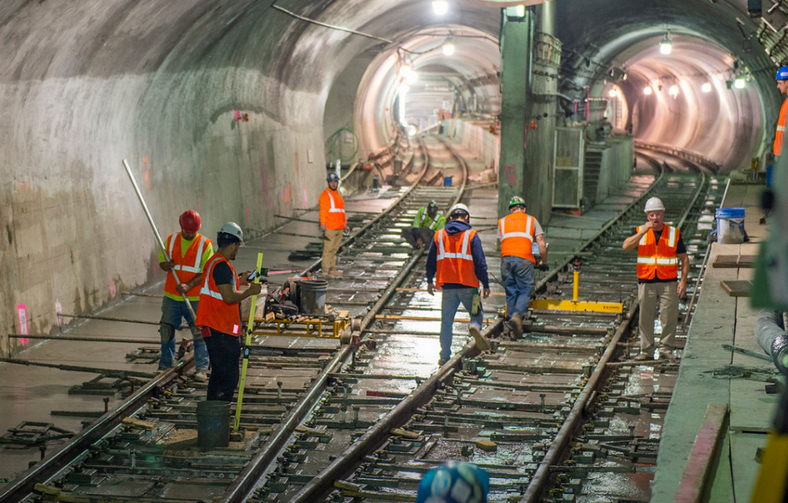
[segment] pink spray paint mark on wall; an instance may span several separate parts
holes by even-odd
[[[245,208],[245,217],[246,227],[249,227],[250,217],[250,209],[247,205]]]
[[[242,119],[241,113],[239,110],[235,110],[233,111],[234,117],[233,115],[233,120],[238,121]]]
[[[21,304],[16,306],[18,315],[18,319],[19,333],[23,335],[29,335],[28,318],[26,309],[26,305]],[[29,340],[25,338],[26,339],[20,339],[21,344],[26,344]]]
[[[62,326],[63,320],[62,316],[61,315],[63,311],[62,306],[62,305],[59,300],[56,300],[55,306],[56,316],[56,324],[60,327]]]
[[[115,285],[114,280],[111,276],[109,279],[109,289],[110,299],[114,299],[116,294],[116,289]]]
[[[516,165],[506,165],[505,168],[506,174],[508,181],[508,186],[513,187],[516,185],[517,181]]]
[[[301,208],[308,208],[308,199],[307,190],[305,186],[303,189],[303,195],[301,204]]]

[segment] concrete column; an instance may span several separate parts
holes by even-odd
[[[500,162],[499,173],[499,216],[508,214],[508,201],[515,195],[524,196],[527,177],[525,163],[525,137],[529,114],[528,107],[528,95],[531,77],[531,57],[533,42],[533,14],[531,10],[526,10],[523,20],[507,20],[504,24],[501,35],[502,96]],[[537,201],[529,202],[529,211],[532,204],[538,205]]]

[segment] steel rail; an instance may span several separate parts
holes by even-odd
[[[329,365],[325,367],[308,392],[289,413],[286,420],[262,449],[247,465],[223,495],[221,501],[228,503],[240,503],[249,498],[262,477],[283,450],[299,424],[310,414],[325,391],[326,384],[332,374],[336,374],[353,353],[353,348],[349,345],[342,348]],[[375,303],[361,320],[360,330],[362,334],[376,320],[375,316],[388,302],[397,291],[397,287],[408,277],[423,255],[423,248],[411,257],[399,273],[382,293]],[[372,222],[366,225],[362,230],[366,231],[373,223],[382,218],[406,200],[407,196],[416,188],[430,167],[430,157],[427,149],[422,140],[420,141],[424,154],[425,166],[417,180],[401,197],[397,203],[392,205]],[[469,173],[467,164],[463,164],[465,174],[460,191],[453,204],[462,196]],[[309,268],[316,267],[318,261]],[[368,335],[362,339],[368,339]]]
[[[35,485],[50,479],[76,459],[92,444],[104,437],[121,424],[123,418],[127,417],[146,404],[147,400],[156,390],[170,383],[176,379],[186,370],[193,367],[193,360],[191,356],[188,360],[182,360],[177,367],[168,370],[145,384],[130,397],[120,404],[112,411],[106,413],[77,435],[74,439],[23,474],[16,480],[2,489],[0,493],[0,502],[17,503],[32,493]]]

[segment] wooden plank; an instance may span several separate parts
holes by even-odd
[[[673,499],[673,503],[696,503],[700,502],[705,490],[707,478],[714,468],[714,459],[724,428],[728,410],[727,404],[719,403],[710,403],[706,410],[701,428],[696,437],[691,451],[678,489]]]
[[[736,280],[734,281],[721,281],[720,285],[725,292],[732,297],[749,297],[749,293],[752,287],[752,281],[742,281]]]
[[[757,257],[754,255],[718,255],[712,265],[715,268],[753,268]]]

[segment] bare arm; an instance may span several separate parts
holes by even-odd
[[[222,284],[217,286],[225,303],[230,304],[238,303],[251,296],[260,293],[263,285],[257,284],[252,284],[250,288],[242,292],[236,292],[231,284]]]
[[[639,243],[643,236],[652,228],[652,223],[648,222],[642,226],[639,232],[625,240],[622,247],[626,251],[632,251],[637,249]]]
[[[539,251],[541,258],[541,264],[548,264],[547,253],[547,248],[543,234],[541,234],[536,236],[536,240]]]
[[[677,289],[678,297],[683,298],[686,292],[688,278],[690,270],[690,265],[687,253],[677,255],[681,263],[681,279],[677,285]]]

